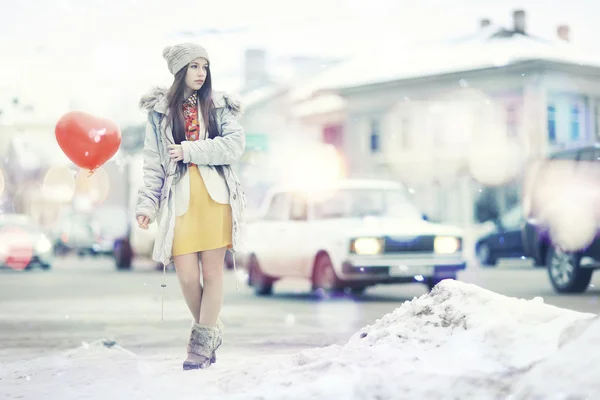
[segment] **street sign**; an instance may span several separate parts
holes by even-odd
[[[268,135],[264,134],[246,134],[246,151],[267,151],[269,146],[269,139]]]

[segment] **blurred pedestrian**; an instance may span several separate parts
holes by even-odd
[[[227,94],[213,91],[209,57],[205,48],[193,43],[183,43],[164,48],[163,55],[174,80],[169,89],[156,88],[141,99],[140,106],[148,112],[143,157],[143,185],[139,190],[136,216],[139,226],[143,229],[156,220],[159,226],[153,252],[153,260],[163,263],[163,273],[167,265],[173,262],[185,300],[194,320],[187,348],[188,356],[183,365],[184,370],[206,368],[216,361],[215,351],[222,343],[223,326],[219,319],[223,298],[223,269],[226,250],[234,252],[240,244],[245,204],[245,197],[239,181],[231,166],[242,157],[245,147],[245,134],[237,119],[240,109],[239,103],[232,100]]]

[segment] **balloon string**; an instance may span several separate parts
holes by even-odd
[[[92,176],[95,172],[96,171],[92,169],[92,170],[89,171],[88,178]]]

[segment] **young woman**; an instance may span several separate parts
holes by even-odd
[[[188,356],[183,365],[184,370],[210,367],[216,360],[215,352],[222,342],[223,329],[219,316],[223,300],[223,269],[226,250],[235,251],[241,239],[245,198],[238,179],[230,165],[239,160],[245,150],[245,135],[236,118],[240,109],[238,104],[222,93],[213,92],[208,54],[204,48],[192,43],[183,43],[164,49],[163,55],[174,78],[172,86],[167,90],[157,88],[141,99],[140,106],[149,112],[143,154],[143,185],[139,191],[136,213],[137,222],[142,229],[147,229],[149,224],[157,220],[158,230],[152,257],[165,266],[173,261],[185,300],[194,320],[187,349]],[[200,262],[202,275],[202,285],[200,278]]]

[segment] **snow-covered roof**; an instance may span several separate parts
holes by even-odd
[[[274,98],[285,93],[288,94],[296,88],[302,86],[306,82],[310,82],[315,75],[332,68],[334,68],[342,62],[339,58],[321,56],[323,57],[302,57],[282,58],[275,60],[276,65],[271,73],[269,82],[261,86],[242,94],[241,98],[243,103],[244,108],[252,107]],[[293,100],[290,96],[288,99]]]
[[[287,86],[279,84],[273,84],[260,87],[256,89],[241,95],[241,102],[244,109],[248,109],[283,93],[288,90]]]
[[[488,27],[471,36],[436,44],[402,49],[390,49],[384,52],[378,51],[349,60],[339,66],[324,72],[305,84],[298,87],[292,92],[292,99],[298,101],[305,99],[322,90],[336,90],[392,81],[431,76],[505,66],[527,60],[543,60],[591,66],[600,68],[600,56],[567,42],[558,39],[548,40],[495,27]]]
[[[361,189],[376,190],[387,190],[406,189],[402,183],[395,181],[380,179],[370,179],[349,178],[345,179],[330,180],[323,182],[312,182],[308,185],[304,183],[288,183],[276,185],[271,189],[275,192],[282,191],[310,191],[343,190],[357,190]]]
[[[297,117],[303,117],[311,115],[336,112],[344,109],[346,105],[346,101],[342,96],[332,93],[327,93],[305,101],[293,107],[292,114]]]

